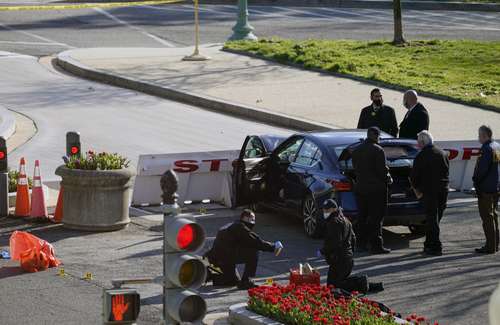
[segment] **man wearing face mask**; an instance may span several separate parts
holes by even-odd
[[[256,285],[249,279],[255,276],[257,268],[259,251],[274,252],[276,256],[279,255],[283,247],[280,241],[273,243],[262,240],[256,233],[252,231],[256,221],[254,212],[246,208],[241,214],[239,220],[225,225],[218,230],[213,246],[205,255],[211,264],[219,268],[223,273],[219,275],[212,275],[213,286],[236,286],[243,291]],[[236,264],[244,264],[245,266],[243,275],[240,279],[236,271]]]
[[[373,104],[362,109],[359,119],[357,127],[359,129],[367,129],[374,126],[387,133],[393,135],[391,136],[397,137],[398,131],[398,126],[394,109],[391,107],[383,104],[382,95],[380,89],[376,88],[369,93]]]
[[[327,284],[350,292],[355,291],[365,292],[370,291],[383,291],[383,283],[368,283],[368,279],[366,275],[350,276],[354,265],[353,256],[353,249],[356,244],[356,239],[351,222],[344,216],[334,199],[328,199],[323,204],[323,215],[326,222],[326,234],[323,247],[320,252],[324,257],[329,266],[327,280]]]
[[[426,109],[418,100],[418,96],[416,90],[409,90],[404,93],[403,102],[404,107],[408,110],[403,120],[400,125],[399,138],[413,139],[417,139],[418,133],[425,130],[429,130],[429,124],[430,124],[428,111]]]

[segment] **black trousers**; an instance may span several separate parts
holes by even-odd
[[[385,217],[387,209],[387,190],[382,190],[378,192],[362,193],[356,193],[356,198],[358,210],[358,241],[361,247],[369,243],[371,244],[372,249],[375,249],[383,247],[382,229],[384,217]]]
[[[240,249],[234,258],[227,258],[222,257],[216,260],[209,258],[210,263],[219,267],[222,271],[222,275],[213,277],[213,285],[234,285],[240,281],[245,281],[256,275],[256,272],[258,263],[259,251],[254,249]],[[241,278],[241,280],[235,266],[239,264],[244,264],[244,272]]]
[[[497,212],[499,196],[497,193],[478,193],[478,204],[480,216],[482,220],[482,224],[484,233],[486,238],[486,244],[485,246],[489,252],[496,252],[499,248],[499,233],[498,216]]]
[[[357,291],[366,293],[368,290],[368,280],[367,276],[363,275],[355,276],[350,276],[354,265],[352,257],[345,257],[336,261],[328,260],[327,263],[329,264],[329,268],[327,278],[327,284],[332,285],[336,288],[342,289],[348,291],[348,292]]]
[[[448,193],[448,189],[442,189],[432,193],[424,193],[423,202],[426,215],[426,239],[424,243],[424,248],[429,250],[442,251],[442,244],[440,240],[440,227],[439,225],[445,211],[447,202]]]

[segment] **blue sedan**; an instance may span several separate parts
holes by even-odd
[[[366,137],[366,130],[336,130],[332,131],[295,134],[287,138],[273,135],[247,136],[235,165],[236,206],[263,205],[302,219],[305,232],[309,237],[321,237],[323,228],[320,205],[328,198],[334,198],[344,210],[344,214],[356,223],[357,208],[353,187],[356,182],[351,159],[351,153]],[[414,140],[397,139],[383,133],[380,144],[384,149],[391,175],[394,181],[389,187],[388,212],[384,222],[386,226],[399,225],[409,226],[411,232],[422,232],[425,218],[421,202],[416,198],[408,179],[418,149]]]

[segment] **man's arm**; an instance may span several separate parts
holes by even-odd
[[[240,229],[238,237],[243,247],[247,247],[256,249],[260,251],[266,251],[271,252],[275,250],[274,244],[264,240],[262,240],[256,233],[246,230],[243,226],[238,229]]]
[[[490,146],[484,146],[484,148],[482,148],[482,152],[477,163],[478,164],[476,169],[475,170],[473,178],[473,182],[477,191],[477,188],[487,175],[493,159],[492,150]]]
[[[389,170],[386,164],[386,159],[384,151],[380,148],[377,152],[376,158],[375,161],[376,173],[377,177],[385,183],[387,182],[388,177],[387,177]]]
[[[416,119],[416,125],[418,132],[422,131],[423,130],[429,130],[429,116],[427,112],[422,110],[418,112],[418,115]]]
[[[390,108],[390,130],[389,132],[392,136],[397,137],[399,129],[394,109],[391,106]]]
[[[410,177],[412,187],[421,193],[422,174],[423,164],[421,154],[418,154],[414,161],[412,171],[411,169]]]
[[[324,244],[323,248],[321,249],[321,253],[326,257],[333,255],[338,251],[338,249],[342,247],[342,231],[340,223],[330,221],[327,226],[327,233],[325,237]]]
[[[365,127],[365,109],[362,109],[358,120],[357,128],[360,129],[364,129]]]

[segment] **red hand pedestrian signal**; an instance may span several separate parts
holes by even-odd
[[[122,321],[123,320],[123,316],[128,309],[130,304],[128,301],[125,305],[125,299],[124,295],[116,295],[112,297],[112,311],[114,319],[114,320],[118,321]]]

